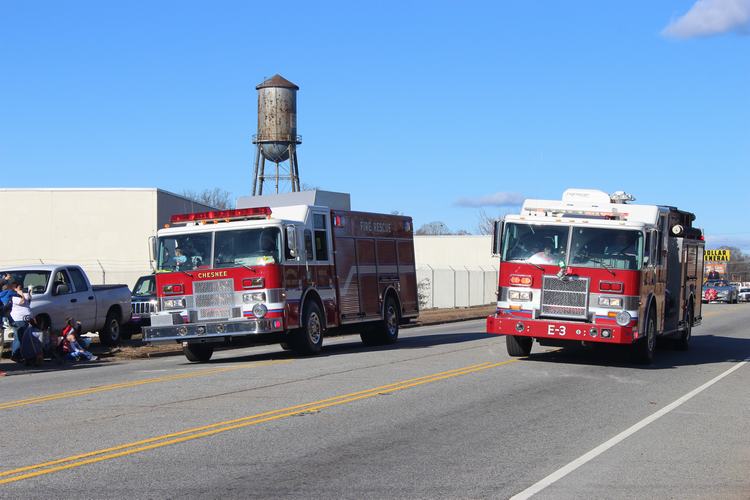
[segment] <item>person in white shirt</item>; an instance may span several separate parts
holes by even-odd
[[[22,286],[16,282],[11,283],[11,288],[18,294],[12,298],[12,303],[13,305],[10,314],[12,320],[17,327],[19,327],[19,323],[26,323],[22,326],[26,327],[27,319],[32,315],[30,306],[31,300],[31,292],[24,292]]]

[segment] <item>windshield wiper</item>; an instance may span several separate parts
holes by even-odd
[[[541,266],[537,264],[532,262],[527,259],[527,260],[522,261],[523,263],[532,265],[538,269],[544,271],[546,270]]]
[[[616,273],[600,259],[592,258],[588,258],[589,261],[594,262],[599,264],[605,269],[613,276],[616,276]]]

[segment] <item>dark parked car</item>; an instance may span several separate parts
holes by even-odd
[[[139,278],[134,286],[131,299],[132,309],[131,321],[127,329],[127,334],[129,337],[133,333],[139,331],[142,327],[150,325],[150,315],[158,310],[158,300],[156,295],[155,280],[155,275],[147,275]]]

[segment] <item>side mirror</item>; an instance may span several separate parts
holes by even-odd
[[[295,259],[298,256],[296,230],[295,226],[286,226],[286,240],[288,255]]]
[[[149,249],[149,258],[153,266],[156,260],[156,237],[151,235],[148,239]]]
[[[69,293],[69,289],[68,285],[64,284],[58,284],[55,288],[55,295],[61,295]]]
[[[503,226],[503,220],[496,220],[493,227],[492,248],[492,256],[499,256],[501,253],[502,238]]]

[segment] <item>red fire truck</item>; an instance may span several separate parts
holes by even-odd
[[[574,342],[629,345],[635,361],[647,364],[652,361],[657,336],[671,337],[678,349],[688,349],[692,327],[701,323],[701,292],[704,241],[701,230],[692,226],[695,215],[673,207],[631,204],[632,196],[622,192],[611,195],[597,190],[567,189],[560,200],[525,200],[520,214],[507,216],[495,224],[492,252],[500,258],[497,312],[487,318],[487,333],[506,335],[507,352],[512,356],[530,355],[534,338],[542,345],[564,346]]]
[[[160,313],[151,315],[151,326],[144,329],[144,340],[151,342],[174,341],[182,343],[185,355],[191,361],[209,361],[216,346],[245,346],[249,343],[276,343],[302,354],[320,353],[324,333],[349,327],[360,334],[362,341],[367,345],[394,343],[398,339],[399,325],[418,315],[418,304],[412,222],[410,217],[350,211],[348,194],[317,191],[240,198],[237,209],[172,216],[170,227],[159,230],[152,242],[153,259],[157,268],[156,282]]]

